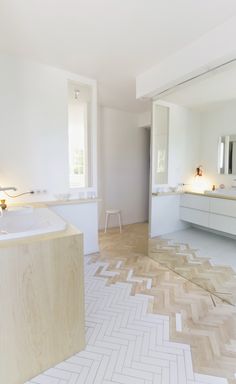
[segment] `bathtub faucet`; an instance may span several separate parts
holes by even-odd
[[[5,199],[1,199],[0,202],[0,207],[1,211],[8,209],[7,208],[6,200]]]
[[[7,208],[6,200],[5,199],[1,199],[0,202],[0,217],[3,216],[3,210],[4,212]],[[3,191],[3,192],[6,191],[12,190],[16,191],[17,189],[17,188],[13,186],[11,187],[1,187],[0,185],[0,192]]]
[[[3,217],[4,213],[4,211],[5,213],[7,209],[7,205],[5,199],[1,199],[0,202],[0,218]]]
[[[0,191],[7,191],[12,190],[16,191],[18,189],[15,187],[1,187],[0,185]]]

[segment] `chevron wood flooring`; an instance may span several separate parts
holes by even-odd
[[[148,253],[150,257],[169,268],[171,270],[175,272],[217,296],[226,302],[233,304],[236,304],[236,274],[232,267],[224,265],[218,266],[211,264],[210,258],[197,257],[196,250],[190,248],[189,244],[178,243],[174,243],[170,240],[167,240],[160,237],[149,239],[149,249]]]
[[[52,368],[26,384],[74,384],[89,383],[118,384],[218,384],[235,383],[236,363],[236,316],[235,307],[224,302],[203,289],[180,276],[147,256],[147,224],[125,226],[122,235],[115,229],[100,235],[101,245],[101,253],[85,258],[86,326],[87,345],[85,350]]]

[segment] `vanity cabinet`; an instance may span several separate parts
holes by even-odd
[[[207,212],[201,211],[197,209],[182,207],[180,216],[181,220],[189,222],[194,224],[208,227],[209,223],[209,213]]]
[[[215,214],[210,214],[209,221],[209,228],[219,231],[227,233],[232,235],[236,235],[236,218]]]
[[[209,197],[209,196],[186,193],[181,196],[180,203],[180,219],[187,222],[211,229],[219,231],[233,235],[236,235],[236,200],[214,197]]]
[[[235,200],[231,200],[220,198],[212,198],[210,199],[211,203],[210,204],[211,212],[216,214],[221,215],[227,216],[234,217],[236,218],[236,202]]]
[[[187,194],[183,194],[181,197],[181,206],[196,210],[198,210],[208,212],[210,207],[210,201],[209,197],[200,195]]]

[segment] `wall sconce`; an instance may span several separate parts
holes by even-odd
[[[74,91],[74,95],[76,100],[79,99],[80,91],[79,89],[75,89]]]
[[[196,168],[196,172],[195,177],[199,176],[203,176],[203,168],[201,165]]]
[[[203,169],[202,165],[200,165],[196,167],[196,169],[192,182],[191,186],[191,190],[194,192],[200,193],[204,193],[204,191],[209,190],[211,187],[210,181],[206,178],[205,174],[203,174]]]

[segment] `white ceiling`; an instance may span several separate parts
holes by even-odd
[[[133,111],[140,111],[146,108],[145,101],[135,101],[135,76],[157,64],[163,59],[228,19],[236,12],[236,0],[230,0],[0,0],[0,50],[22,56],[97,79],[99,86],[99,98],[102,105]]]
[[[161,99],[170,102],[183,106],[196,109],[207,109],[217,103],[229,100],[236,99],[236,62],[234,62],[208,74],[194,80],[182,86],[178,87],[165,96],[162,96]]]

